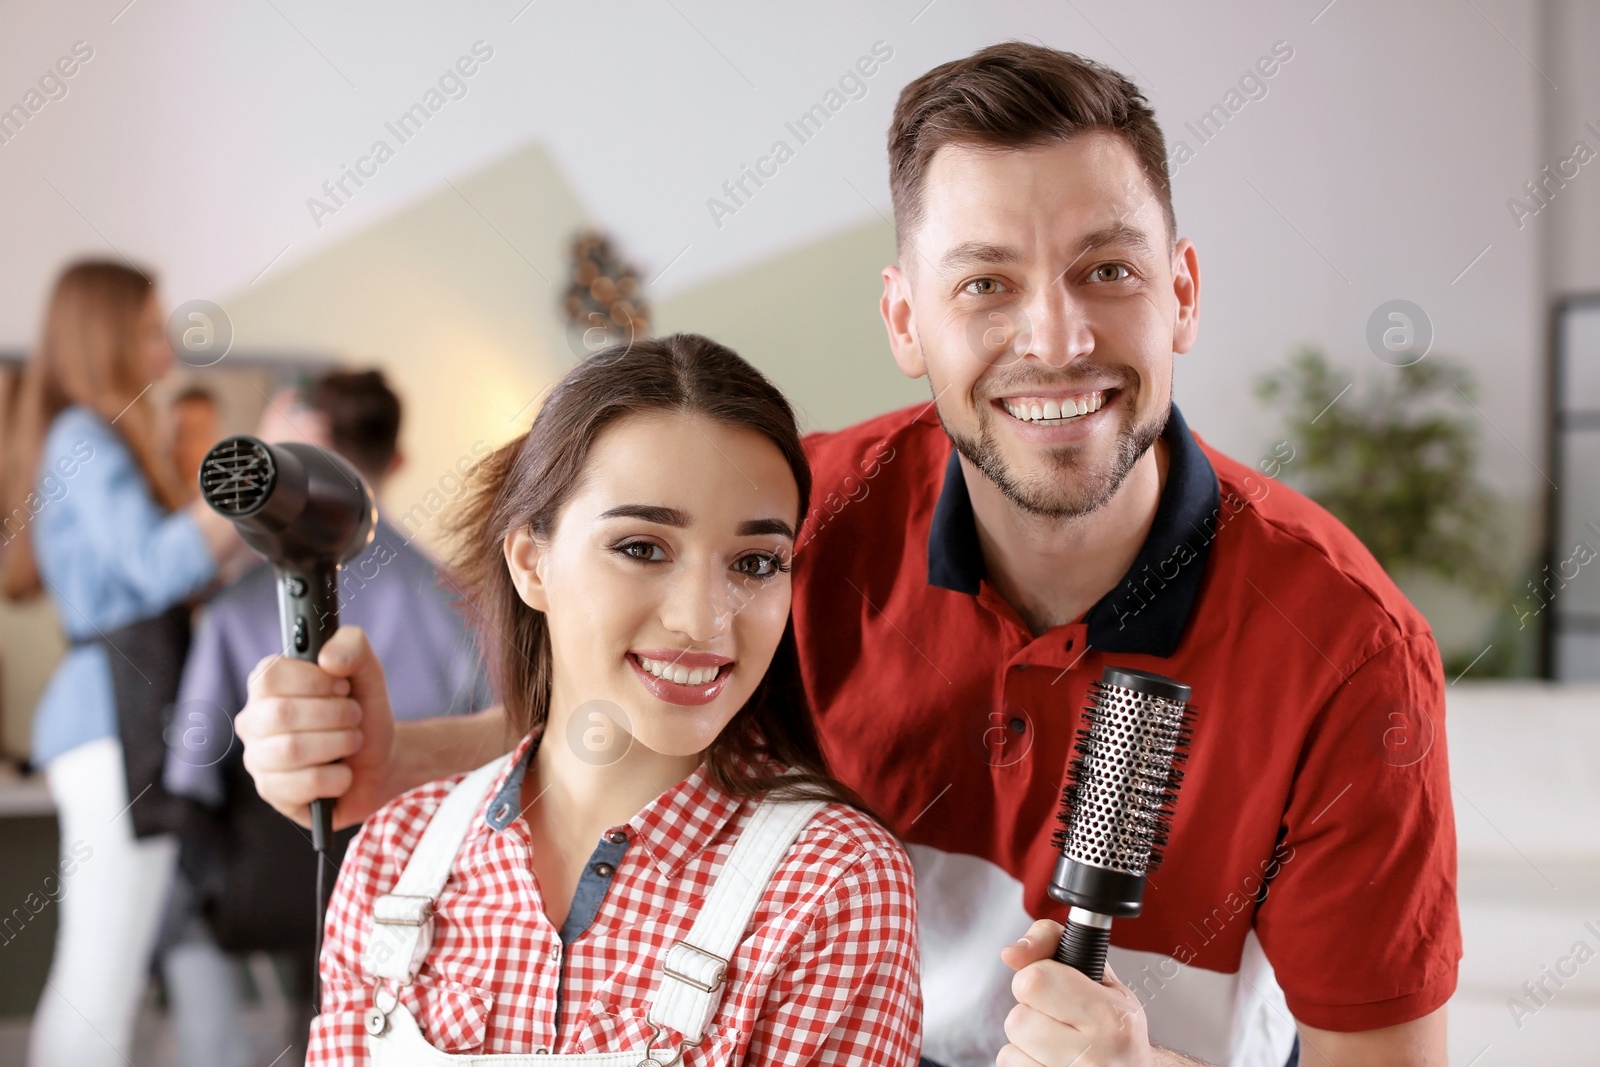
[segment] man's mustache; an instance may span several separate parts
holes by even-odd
[[[1006,375],[979,382],[978,398],[983,400],[1030,391],[1047,392],[1057,390],[1086,391],[1124,389],[1137,379],[1129,370],[1109,367],[1091,367],[1081,371],[1063,374],[1041,375],[1030,369],[1029,373]]]

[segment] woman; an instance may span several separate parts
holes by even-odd
[[[702,337],[681,334],[595,353],[556,385],[529,432],[487,458],[461,521],[456,583],[467,592],[509,714],[524,736],[512,753],[465,777],[420,786],[375,813],[349,848],[331,904],[321,965],[323,995],[307,1063],[388,1065],[463,1062],[719,1065],[916,1065],[921,1041],[913,871],[902,847],[826,769],[800,682],[790,614],[790,564],[811,481],[790,407],[775,387],[735,353]],[[277,659],[252,677],[252,700],[289,710],[311,682],[348,692],[313,664]]]
[[[190,505],[159,439],[149,388],[175,364],[154,282],[148,274],[116,262],[86,261],[67,267],[54,286],[39,345],[24,372],[6,455],[3,590],[13,600],[48,591],[71,647],[48,682],[35,713],[31,760],[44,769],[60,822],[61,855],[72,858],[72,872],[58,904],[58,935],[48,983],[33,1022],[29,1062],[35,1066],[123,1064],[175,858],[176,843],[166,835],[136,839],[129,810],[141,798],[129,797],[112,680],[112,656],[136,672],[141,665],[116,647],[115,632],[131,623],[160,616],[204,589],[239,541],[230,524],[198,501]]]

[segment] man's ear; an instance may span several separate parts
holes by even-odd
[[[912,379],[926,376],[927,370],[916,331],[911,302],[911,282],[898,265],[888,265],[882,271],[884,289],[880,304],[880,312],[886,327],[891,348],[895,361],[904,374]]]
[[[542,550],[529,529],[521,527],[506,535],[503,547],[504,555],[513,584],[524,603],[538,611],[548,612],[548,596],[540,568],[544,555]]]
[[[1197,250],[1190,239],[1184,237],[1176,245],[1173,256],[1173,280],[1177,309],[1174,325],[1173,350],[1179,354],[1188,352],[1196,343],[1198,331],[1199,297],[1200,275],[1198,265]]]

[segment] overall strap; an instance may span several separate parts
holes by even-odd
[[[431,949],[433,907],[447,881],[463,841],[487,799],[489,790],[510,759],[509,753],[471,772],[448,793],[431,819],[394,888],[374,901],[372,928],[362,966],[371,974],[406,985],[412,981]]]
[[[720,1002],[728,961],[738,944],[776,868],[797,837],[824,803],[820,801],[782,802],[764,800],[749,820],[704,900],[688,936],[669,947],[662,968],[662,977],[648,1016],[653,1023],[679,1031],[688,1047],[699,1043]]]

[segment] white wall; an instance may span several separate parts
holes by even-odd
[[[1210,3],[957,3],[951,0],[773,5],[692,2],[582,5],[516,0],[451,8],[411,3],[210,5],[187,0],[0,5],[0,108],[82,39],[95,54],[0,153],[0,344],[29,342],[51,274],[68,255],[114,246],[161,269],[170,302],[246,293],[530,142],[544,144],[587,210],[655,275],[658,300],[888,214],[883,135],[898,88],[933,65],[1010,36],[1081,51],[1124,69],[1146,88],[1172,140],[1225,94],[1279,40],[1295,55],[1175,177],[1178,224],[1202,253],[1201,343],[1179,362],[1178,393],[1192,424],[1213,442],[1247,460],[1265,453],[1279,433],[1250,390],[1256,376],[1308,341],[1372,381],[1394,373],[1366,351],[1365,322],[1377,304],[1399,296],[1419,303],[1433,319],[1436,352],[1465,359],[1483,384],[1485,476],[1510,501],[1508,561],[1529,550],[1540,478],[1545,246],[1557,221],[1553,212],[1517,230],[1504,203],[1548,161],[1544,130],[1600,114],[1591,62],[1600,32],[1590,5],[1558,0],[1547,31],[1539,5],[1502,0],[1426,0],[1399,6],[1371,0],[1222,0]],[[784,124],[815,102],[878,40],[894,54],[846,106],[733,216],[714,221],[706,200],[786,133]],[[411,142],[401,145],[385,128],[481,39],[494,53]],[[314,221],[306,201],[383,137],[397,151],[336,213]],[[1562,277],[1600,278],[1593,242],[1569,228]],[[1584,172],[1570,199],[1585,227],[1600,211],[1600,175]],[[1564,51],[1561,94],[1546,83],[1547,50]],[[412,455],[417,464],[443,468],[454,456]]]
[[[1520,54],[1540,51],[1535,5],[1481,0],[1482,16],[1450,0],[1396,6],[1356,0],[1298,2],[1003,4],[811,4],[795,9],[726,3],[571,5],[517,0],[450,11],[431,5],[206,4],[140,0],[118,14],[119,3],[7,4],[0,12],[0,104],[22,98],[30,79],[83,39],[95,55],[0,153],[0,195],[11,208],[0,220],[0,343],[28,341],[50,273],[66,255],[111,244],[161,267],[174,300],[229,291],[312,252],[528,140],[545,141],[595,214],[656,270],[679,258],[657,287],[663,293],[888,210],[882,135],[898,87],[930,66],[1002,37],[1033,37],[1115,63],[1147,88],[1171,136],[1216,101],[1280,38],[1296,56],[1177,177],[1179,226],[1201,245],[1206,297],[1201,349],[1184,363],[1181,385],[1202,427],[1241,452],[1268,437],[1227,414],[1254,411],[1242,393],[1252,373],[1301,340],[1319,340],[1353,361],[1363,359],[1365,317],[1379,301],[1405,295],[1429,309],[1445,349],[1498,374],[1496,416],[1517,446],[1533,444],[1531,376],[1503,371],[1532,357],[1539,338],[1537,233],[1515,233],[1503,203],[1539,166],[1540,76]],[[879,39],[895,51],[855,100],[719,230],[704,204]],[[305,201],[363,153],[394,119],[480,38],[495,55],[338,213],[315,225]],[[1524,484],[1515,454],[1500,441],[1490,467],[1507,488]],[[1458,284],[1450,283],[1487,243],[1494,247]]]

